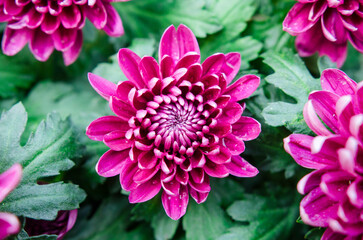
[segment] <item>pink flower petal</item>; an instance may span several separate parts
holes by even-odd
[[[66,7],[62,8],[62,11],[60,15],[59,16],[63,26],[68,29],[75,28],[77,27],[81,20],[81,16],[82,14],[78,6],[74,4],[73,4],[68,7]],[[92,17],[91,17],[92,19],[94,18]]]
[[[99,175],[105,177],[112,177],[117,175],[121,173],[122,168],[124,167],[125,163],[129,158],[129,153],[130,149],[126,149],[122,151],[116,151],[110,150],[103,154],[99,160],[96,166],[96,170]]]
[[[145,56],[140,60],[138,68],[139,68],[141,76],[143,77],[145,83],[147,83],[153,78],[159,78],[160,80],[159,68],[158,64],[154,58],[149,56]]]
[[[318,115],[322,120],[333,132],[338,133],[339,133],[339,128],[337,118],[335,111],[335,109],[336,103],[339,97],[335,94],[330,92],[324,91],[315,91],[309,95],[309,100],[311,100],[311,102],[315,110]]]
[[[331,172],[325,173],[322,177],[320,185],[321,190],[328,196],[333,200],[338,201],[340,201],[344,199],[346,195],[346,191],[350,183],[350,181],[354,180],[354,176],[343,171],[333,171]]]
[[[258,137],[261,131],[261,124],[253,118],[241,116],[239,120],[235,123],[232,126],[232,134],[245,141],[253,140],[254,139]]]
[[[133,179],[133,178],[135,174],[138,170],[138,167],[136,162],[132,162],[131,160],[127,159],[124,165],[121,169],[120,178],[120,183],[122,188],[126,191],[130,191],[135,189],[138,185]]]
[[[78,57],[80,53],[82,45],[83,39],[82,31],[78,29],[76,39],[74,43],[68,50],[64,51],[63,52],[63,57],[65,65],[67,66],[73,63]]]
[[[245,151],[245,145],[242,139],[232,134],[230,134],[223,138],[223,141],[226,147],[228,148],[232,155],[238,155]]]
[[[124,34],[124,30],[121,19],[117,12],[111,5],[104,2],[104,6],[107,13],[107,21],[103,29],[109,36],[115,37],[119,37],[123,35]]]
[[[322,175],[330,171],[326,169],[318,169],[320,170],[316,170],[306,175],[298,182],[297,189],[300,194],[306,194],[313,190],[314,189],[320,186]]]
[[[54,49],[52,37],[48,35],[39,30],[38,30],[36,31],[35,31],[29,45],[31,51],[37,60],[41,61],[45,61],[49,58],[52,53]]]
[[[186,212],[187,207],[189,199],[188,190],[186,186],[181,186],[179,195],[177,196],[171,196],[165,193],[164,191],[162,194],[162,203],[166,213],[171,219],[176,220],[177,220],[183,216]]]
[[[321,19],[322,31],[324,35],[329,41],[339,43],[346,43],[347,39],[347,31],[346,31],[342,21],[337,11],[332,10],[328,9],[324,14]]]
[[[237,155],[238,156],[232,156],[232,161],[229,163],[225,164],[225,165],[229,171],[230,174],[239,177],[252,177],[256,176],[259,172],[258,169],[253,166],[244,159],[241,157]]]
[[[110,100],[110,97],[116,95],[116,91],[117,87],[116,84],[113,83],[103,78],[92,73],[88,73],[88,78],[91,85],[94,88],[97,93],[107,100]]]
[[[125,137],[126,132],[124,131],[116,130],[104,135],[103,141],[105,144],[105,145],[109,147],[113,150],[117,151],[121,151],[125,149],[129,149],[133,144],[133,140],[130,140]]]
[[[72,46],[73,46],[76,40],[77,34],[78,31],[75,29],[66,29],[62,27],[60,27],[52,34],[52,38],[54,43],[54,47],[59,51],[63,51],[67,50]]]
[[[304,32],[311,28],[316,22],[318,20],[312,21],[311,22],[308,18],[310,12],[313,5],[308,3],[306,4],[300,3],[296,3],[290,11],[284,20],[283,25],[283,30],[286,31],[292,35],[296,35],[300,33]]]
[[[111,96],[109,100],[109,104],[112,111],[122,119],[126,121],[128,121],[131,117],[135,116],[135,112],[133,108],[130,108],[129,104],[126,103],[120,100],[114,96]]]
[[[86,5],[83,9],[86,16],[93,24],[97,29],[102,29],[106,26],[107,20],[107,13],[104,3],[103,5],[103,1],[97,0],[96,0],[94,5],[91,7],[90,7]]]
[[[208,196],[209,192],[204,193],[200,192],[197,191],[192,188],[189,188],[189,192],[192,198],[199,204],[205,202]]]
[[[189,28],[182,24],[178,26],[177,32],[177,36],[179,48],[179,57],[181,58],[186,54],[190,52],[194,52],[200,55],[200,52],[198,43],[196,38],[193,33]]]
[[[357,83],[351,79],[342,71],[338,69],[327,69],[322,72],[321,79],[322,90],[333,92],[338,95],[341,96],[350,94],[351,95],[355,93],[355,88],[356,90]]]
[[[7,27],[5,30],[2,41],[2,47],[3,53],[7,55],[12,56],[16,54],[29,42],[33,35],[33,31],[26,28],[21,29],[17,30],[11,29]]]
[[[309,194],[304,197],[300,204],[300,215],[304,223],[312,226],[319,227],[328,227],[328,220],[336,218],[338,206],[337,202],[332,200],[323,193],[320,188],[316,188],[309,193]]]
[[[22,168],[20,164],[14,164],[13,166],[1,174],[0,175],[0,202],[2,202],[5,198],[11,191],[15,189],[16,186],[20,183],[22,172]]]
[[[231,97],[231,101],[239,101],[243,99],[247,98],[256,90],[260,83],[260,78],[254,75],[245,75],[229,86],[223,94],[226,95],[230,95]]]
[[[229,171],[227,167],[223,164],[215,164],[214,162],[210,161],[206,161],[206,163],[203,168],[204,170],[209,176],[219,178],[223,178],[228,176],[229,175]]]
[[[223,107],[223,111],[221,115],[217,120],[231,124],[232,124],[236,123],[240,118],[243,112],[243,109],[241,105],[235,102],[230,102],[224,109]]]
[[[318,135],[327,136],[332,134],[325,126],[321,121],[317,115],[310,99],[305,105],[303,111],[304,119],[307,124],[312,131]]]
[[[160,165],[158,165],[153,168],[147,169],[138,169],[133,177],[133,181],[138,184],[142,184],[145,183],[155,176],[159,171],[160,169]]]
[[[124,121],[119,118],[115,116],[104,116],[93,121],[87,128],[86,133],[89,138],[93,140],[99,141],[103,141],[104,135],[117,130],[127,131],[130,128],[128,122]]]
[[[15,215],[9,213],[1,212],[0,213],[0,239],[4,239],[10,235],[15,234],[19,232],[21,228],[21,225],[18,219]]]
[[[225,55],[221,53],[217,53],[207,58],[202,64],[203,72],[203,76],[219,73],[225,63],[226,59],[225,60]]]
[[[180,192],[180,189],[182,185],[174,178],[173,180],[167,182],[163,182],[163,180],[161,183],[165,193],[170,196],[179,196]]]
[[[225,55],[226,60],[221,70],[221,72],[225,74],[227,79],[227,84],[231,84],[230,83],[234,78],[237,74],[240,68],[241,64],[241,58],[240,53],[233,52]]]
[[[51,14],[45,14],[44,20],[42,21],[41,26],[41,30],[47,34],[52,34],[57,30],[60,25],[61,22],[59,17],[50,15]]]
[[[119,64],[121,69],[125,75],[127,79],[134,83],[140,88],[146,86],[140,74],[140,71],[138,67],[141,60],[141,58],[136,54],[130,50],[128,49],[120,49],[118,55]]]
[[[347,194],[349,198],[351,203],[358,208],[362,208],[363,206],[363,179],[361,178],[357,178],[353,183],[349,185],[349,187],[347,191]]]
[[[137,203],[144,202],[149,200],[159,193],[159,192],[161,188],[161,184],[159,179],[160,177],[161,176],[157,175],[150,180],[138,186],[130,192],[129,199],[130,203]]]

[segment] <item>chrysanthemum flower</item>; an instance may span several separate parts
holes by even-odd
[[[1,174],[0,175],[0,202],[2,202],[5,198],[19,183],[21,179],[22,172],[22,168],[20,164],[14,164],[11,168]],[[10,235],[15,234],[20,231],[21,226],[19,221],[17,217],[13,214],[4,212],[0,212],[0,240],[4,239]]]
[[[298,191],[302,194],[307,194],[300,204],[300,212],[302,220],[307,224],[318,227],[327,227],[322,239],[332,239],[361,240],[363,236],[363,109],[363,83],[358,84],[349,78],[343,71],[333,69],[323,71],[321,79],[322,91],[316,91],[311,93],[303,111],[305,120],[308,125],[318,136],[314,137],[300,134],[293,134],[284,140],[285,144],[285,149],[295,160],[301,166],[315,170],[301,179],[298,185]]]
[[[0,0],[0,22],[7,22],[7,24],[2,41],[2,49],[4,54],[12,56],[16,54],[28,43],[31,51],[37,60],[42,61],[46,61],[55,49],[62,52],[65,65],[72,64],[77,58],[80,52],[83,40],[82,31],[86,18],[90,20],[97,29],[101,29],[109,35],[114,37],[121,36],[124,32],[121,20],[116,10],[112,7],[110,3],[115,1],[119,2],[128,0]]]
[[[296,41],[296,46],[298,51],[301,56],[309,56],[317,51],[321,55],[328,55],[332,61],[337,62],[339,67],[345,62],[347,51],[347,39],[359,51],[363,53],[363,0],[296,0],[298,1],[289,12],[283,23],[283,29],[292,35],[297,36]]]
[[[130,192],[129,199],[131,203],[144,202],[154,197],[162,189],[162,203],[167,214],[173,219],[178,219],[185,214],[190,194],[199,204],[205,201],[211,189],[209,177],[224,178],[230,174],[240,177],[253,177],[259,171],[238,155],[245,150],[244,141],[256,138],[260,132],[260,124],[252,118],[241,116],[246,106],[237,102],[250,96],[259,85],[260,79],[253,75],[247,75],[230,84],[240,68],[240,55],[236,53],[223,54],[219,53],[209,57],[200,64],[200,53],[197,41],[191,30],[184,25],[180,25],[177,30],[172,26],[167,29],[161,39],[159,50],[159,64],[154,58],[147,56],[141,58],[128,49],[120,49],[119,54],[119,66],[129,80],[116,85],[93,74],[89,74],[90,83],[99,94],[109,101],[110,108],[117,115],[102,117],[92,122],[87,130],[87,134],[92,140],[102,141],[111,149],[101,157],[96,167],[98,174],[107,177],[119,175],[122,188]]]
[[[77,218],[78,211],[76,210],[64,211],[59,211],[57,216],[55,220],[50,221],[44,220],[38,220],[27,218],[26,219],[24,228],[29,236],[37,236],[45,234],[50,235],[58,235],[57,240],[61,240],[67,232],[71,230],[75,223]]]

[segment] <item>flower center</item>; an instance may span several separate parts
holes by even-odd
[[[163,151],[178,151],[182,148],[187,149],[191,147],[195,147],[199,146],[198,139],[198,133],[201,133],[201,129],[206,122],[201,114],[193,104],[193,102],[185,101],[180,102],[179,101],[168,104],[162,104],[156,111],[158,112],[154,118],[154,123],[158,123],[158,127],[155,130],[156,136],[155,141],[155,145],[158,146],[163,145]]]

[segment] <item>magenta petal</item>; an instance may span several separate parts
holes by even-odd
[[[181,58],[186,54],[189,52],[194,52],[200,55],[200,52],[198,43],[196,38],[193,33],[189,28],[182,24],[178,26],[177,32],[177,36],[179,48],[179,57]]]
[[[82,14],[78,6],[76,5],[70,5],[69,7],[65,7],[63,8],[61,13],[59,16],[63,26],[68,29],[75,28],[77,27],[81,20],[81,14]]]
[[[179,196],[179,194],[181,185],[175,178],[172,180],[167,182],[163,182],[163,180],[161,183],[165,193],[168,195],[173,196]]]
[[[141,76],[143,77],[145,83],[148,83],[152,78],[156,78],[160,79],[159,68],[158,64],[154,58],[149,56],[145,56],[140,60],[138,68],[139,68]]]
[[[92,73],[88,73],[88,78],[91,85],[99,95],[100,95],[107,100],[109,100],[111,96],[117,95],[116,94],[117,85],[113,83],[103,78]]]
[[[33,35],[32,39],[30,40],[30,44],[29,46],[31,51],[37,60],[42,61],[46,61],[50,56],[54,49],[53,42],[51,36],[48,35],[39,30],[37,30]]]
[[[193,189],[194,188],[189,188],[189,192],[192,198],[199,204],[205,202],[208,196],[209,192],[204,192],[206,193],[199,192]]]
[[[230,174],[239,177],[252,177],[256,176],[259,172],[258,169],[253,166],[244,159],[241,157],[237,155],[238,156],[232,156],[232,161],[229,163],[225,164],[225,165],[229,171]]]
[[[260,78],[254,75],[245,75],[229,86],[223,94],[226,95],[230,95],[231,97],[231,101],[239,101],[243,99],[247,98],[256,90],[260,83]]]
[[[164,191],[162,194],[162,203],[166,213],[171,219],[176,220],[177,220],[183,216],[186,212],[187,207],[189,199],[188,191],[187,187],[182,185],[180,189],[180,192],[178,196],[171,196],[167,194]]]
[[[156,166],[155,168],[147,169],[138,169],[133,177],[133,181],[138,184],[142,184],[148,181],[152,178],[159,172],[160,166]]]
[[[363,222],[351,223],[345,223],[341,221],[333,219],[329,221],[329,226],[333,231],[345,234],[350,235],[354,240],[360,240],[361,238],[359,239],[360,235],[363,234]],[[352,237],[357,237],[355,238]]]
[[[136,203],[148,201],[156,195],[157,195],[161,188],[160,178],[158,173],[158,175],[154,176],[154,178],[138,186],[130,192],[129,199],[130,203]]]
[[[76,39],[74,43],[68,50],[64,51],[63,52],[63,57],[65,65],[67,66],[73,63],[78,57],[80,53],[82,45],[83,39],[82,31],[78,29]]]
[[[103,29],[105,26],[107,22],[107,12],[105,7],[102,1],[100,0],[96,0],[94,5],[92,7],[88,6],[84,7],[84,12],[86,16],[93,24],[97,29]]]
[[[203,168],[204,170],[209,176],[219,178],[223,178],[228,176],[229,175],[229,171],[227,167],[223,164],[215,164],[214,162],[210,161],[206,161],[206,163]]]
[[[290,11],[284,20],[283,25],[283,30],[286,31],[292,35],[296,35],[300,33],[304,32],[309,29],[315,24],[317,20],[311,22],[308,18],[310,12],[312,7],[312,4],[308,4],[296,3]]]
[[[328,220],[336,218],[338,206],[337,202],[332,200],[323,193],[320,188],[316,188],[303,198],[300,204],[300,215],[302,219],[306,224],[317,227],[328,227]]]
[[[127,159],[124,165],[121,169],[120,178],[120,183],[122,187],[125,191],[130,191],[136,188],[138,185],[133,179],[134,176],[138,169],[139,169],[136,162],[132,162],[131,160]]]
[[[161,38],[159,46],[159,61],[165,57],[166,56],[170,56],[173,60],[173,62],[176,62],[180,57],[179,52],[179,48],[177,40],[176,31],[175,27],[172,25],[166,29]]]
[[[122,119],[128,121],[131,117],[135,116],[135,112],[134,109],[130,107],[130,105],[118,99],[114,96],[111,96],[109,102],[110,107],[112,111]]]
[[[351,203],[355,206],[359,208],[362,208],[363,206],[363,181],[362,177],[360,180],[359,178],[353,182],[349,187],[347,191],[347,194],[349,198]]]
[[[104,116],[93,121],[87,128],[86,134],[90,139],[99,141],[103,141],[103,136],[111,132],[118,130],[127,131],[129,128],[128,122],[124,121],[119,118],[115,116]]]
[[[60,18],[56,16],[53,16],[49,14],[46,14],[44,20],[41,24],[41,30],[46,33],[48,34],[52,34],[57,30],[60,25]]]
[[[106,10],[107,14],[107,22],[103,29],[108,35],[114,37],[118,37],[124,34],[124,30],[121,19],[117,12],[110,4],[104,3],[104,6]]]
[[[203,76],[219,73],[225,62],[225,55],[221,53],[217,53],[207,58],[202,64],[203,72]]]
[[[5,30],[2,41],[2,47],[3,53],[7,55],[12,56],[16,54],[29,42],[32,37],[33,31],[26,28],[21,29],[17,30],[11,29],[7,27]]]
[[[321,79],[322,90],[333,92],[338,95],[341,96],[350,94],[351,95],[355,93],[355,88],[356,90],[357,83],[351,79],[342,71],[338,69],[327,69],[322,72]]]
[[[337,162],[331,159],[327,158],[321,158],[318,154],[318,156],[311,154],[311,146],[313,139],[313,137],[305,135],[299,134],[293,134],[288,137],[284,139],[284,145],[285,151],[289,153],[294,159],[298,164],[306,168],[315,169],[320,169],[329,166],[336,166]]]
[[[235,123],[232,126],[232,134],[233,134],[238,137],[245,141],[253,140],[254,139],[258,137],[261,131],[261,126],[259,122],[254,119],[250,117],[247,117],[241,116],[239,120]]]
[[[232,155],[238,155],[245,151],[245,145],[242,139],[232,134],[230,134],[223,138],[223,139],[225,146],[228,148]]]
[[[78,31],[75,29],[66,29],[62,27],[60,27],[52,34],[52,38],[54,43],[54,47],[59,51],[64,51],[69,49],[75,43]]]
[[[141,58],[136,54],[130,50],[128,49],[120,49],[118,55],[119,64],[121,69],[125,75],[127,79],[131,81],[141,88],[145,86],[146,86],[140,74],[140,71],[138,67],[141,60]]]
[[[24,9],[16,5],[14,0],[5,0],[3,1],[4,5],[2,7],[4,8],[4,12],[8,15],[10,15],[14,16],[20,13],[20,12]]]
[[[11,235],[15,234],[19,232],[21,228],[21,225],[18,219],[15,215],[9,213],[1,212],[0,213],[0,239],[4,239],[10,235]]]
[[[193,178],[190,178],[189,181],[189,186],[193,189],[199,192],[204,193],[210,192],[211,190],[209,178],[206,174],[202,182],[199,183],[195,182]]]
[[[333,93],[325,91],[315,91],[309,95],[309,101],[310,99],[315,110],[318,115],[326,125],[336,133],[340,132],[339,131],[337,117],[335,113],[335,109],[336,103],[339,97],[339,96]]]
[[[110,147],[112,150],[119,151],[130,148],[133,144],[133,141],[128,139],[126,139],[125,134],[127,132],[123,131],[116,130],[105,135],[104,136],[103,142],[104,142],[106,146]]]
[[[177,64],[175,68],[177,69],[184,68],[188,68],[192,65],[200,62],[200,55],[194,52],[187,52],[177,63]]]
[[[323,192],[333,200],[338,201],[340,201],[344,199],[346,195],[346,191],[350,183],[350,181],[354,180],[354,176],[351,175],[343,171],[334,171],[326,173],[322,176],[320,187],[320,188]]]
[[[225,55],[226,60],[221,70],[221,72],[225,74],[227,79],[227,84],[231,84],[230,83],[234,78],[237,74],[240,68],[241,64],[241,57],[240,53],[237,53],[233,52]]]
[[[243,109],[241,105],[236,102],[230,102],[224,109],[223,107],[223,111],[221,115],[218,119],[219,121],[228,123],[233,124],[237,122],[240,118],[243,112]]]
[[[321,169],[312,172],[306,175],[298,182],[297,189],[300,194],[306,194],[313,190],[314,189],[320,186],[322,175],[329,171],[325,169]]]
[[[158,158],[154,155],[153,151],[149,151],[147,152],[142,152],[138,157],[138,165],[140,169],[149,169],[154,168],[158,160]]]
[[[306,123],[313,132],[319,135],[326,136],[333,134],[325,127],[325,126],[321,121],[317,115],[312,104],[311,100],[309,100],[305,105],[303,111],[303,113],[304,119]]]
[[[334,42],[341,44],[341,43],[345,43],[347,39],[347,31],[346,31],[342,21],[337,11],[331,10],[327,10],[324,14],[321,19],[322,31],[324,35],[329,41]]]
[[[342,234],[335,232],[330,228],[327,228],[327,229],[324,233],[321,239],[322,240],[354,240],[352,239],[346,239],[346,236]],[[358,238],[357,240],[359,240]]]
[[[21,179],[22,172],[22,168],[20,164],[14,164],[13,166],[1,174],[0,175],[0,202],[2,202],[7,195],[18,185]]]
[[[103,154],[99,160],[96,166],[96,170],[99,175],[105,177],[112,177],[118,175],[121,171],[127,159],[129,159],[129,153],[130,149],[126,149],[122,151],[116,151],[110,150]]]

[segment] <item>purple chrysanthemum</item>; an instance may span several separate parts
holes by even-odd
[[[124,31],[121,20],[115,9],[111,6],[110,2],[120,2],[129,0],[0,0],[0,22],[7,22],[2,42],[2,49],[4,54],[12,56],[16,54],[28,43],[31,51],[37,60],[42,61],[46,61],[55,49],[62,52],[65,65],[70,65],[76,60],[80,52],[83,40],[82,31],[86,18],[90,20],[97,29],[101,29],[111,36],[117,37],[122,35]]]
[[[67,232],[71,230],[75,223],[77,218],[77,212],[76,208],[75,210],[65,211],[59,211],[57,216],[55,220],[50,221],[44,220],[37,220],[28,218],[26,219],[24,228],[29,236],[37,236],[45,234],[50,235],[58,235],[57,240],[61,240]]]
[[[5,198],[19,183],[21,179],[22,172],[22,168],[20,164],[14,164],[12,167],[0,175],[0,202],[2,202]],[[21,225],[17,217],[10,213],[0,212],[0,240],[4,239],[10,235],[15,234],[20,231]]]
[[[284,140],[286,150],[300,166],[316,170],[302,178],[298,185],[298,191],[302,194],[307,194],[300,204],[300,212],[302,220],[307,224],[318,227],[327,227],[322,239],[326,240],[330,239],[361,240],[363,236],[363,109],[363,83],[358,84],[349,78],[344,72],[334,69],[328,69],[323,72],[321,78],[322,90],[310,93],[309,100],[304,109],[304,117],[307,124],[318,136],[314,137],[300,134],[293,134]]]
[[[250,96],[258,87],[260,80],[257,76],[251,75],[243,76],[234,83],[229,85],[238,72],[241,62],[239,53],[214,54],[201,63],[198,43],[191,30],[184,25],[180,25],[177,30],[172,26],[167,29],[161,39],[159,51],[159,64],[154,58],[147,56],[141,58],[128,49],[120,49],[119,54],[119,65],[128,80],[116,85],[93,74],[89,74],[90,83],[99,94],[109,101],[110,108],[117,115],[102,117],[92,122],[87,130],[87,134],[92,140],[102,141],[111,149],[101,157],[96,167],[98,174],[107,177],[119,175],[122,188],[130,192],[129,199],[131,203],[144,202],[154,197],[162,188],[162,203],[167,214],[173,219],[178,219],[185,214],[190,194],[198,203],[204,202],[210,191],[209,177],[223,178],[230,174],[240,177],[253,177],[259,171],[238,155],[245,150],[244,141],[254,139],[260,134],[260,124],[252,118],[241,116],[246,104],[241,105],[237,102]]]
[[[330,57],[332,61],[337,62],[338,66],[342,65],[346,59],[347,47],[347,39],[359,51],[363,53],[363,0],[296,0],[298,1],[289,12],[283,23],[283,29],[292,35],[297,36],[296,41],[296,46],[298,51],[301,56],[309,56],[318,51],[320,55],[326,55]]]

